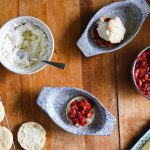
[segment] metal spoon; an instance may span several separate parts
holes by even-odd
[[[29,59],[30,60],[32,60],[42,62],[52,66],[54,66],[60,69],[65,69],[66,65],[63,63],[56,62],[52,62],[45,60],[40,59],[32,57],[28,52],[23,51],[19,51],[18,50],[17,55],[19,58],[19,59],[23,59],[26,55]]]

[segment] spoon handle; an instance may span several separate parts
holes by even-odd
[[[49,65],[55,66],[56,67],[60,69],[65,69],[66,65],[63,63],[56,62],[52,62],[44,60],[41,60],[41,62],[43,62]]]

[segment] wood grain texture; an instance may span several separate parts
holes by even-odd
[[[79,19],[79,6],[78,1],[63,0],[59,1],[58,0],[54,1],[40,1],[42,0],[34,1],[23,1],[21,0],[19,4],[20,4],[19,9],[19,15],[28,15],[35,16],[46,22],[52,31],[54,36],[55,44],[55,51],[53,61],[58,61],[63,62],[67,64],[67,69],[64,71],[51,67],[47,67],[42,71],[34,75],[28,76],[22,76],[22,83],[23,107],[24,111],[23,114],[23,118],[25,121],[34,120],[38,122],[43,125],[47,132],[47,140],[45,148],[46,150],[55,149],[62,149],[62,146],[66,150],[70,150],[71,147],[74,150],[81,149],[85,149],[85,140],[83,135],[79,138],[76,136],[68,133],[64,131],[55,125],[40,109],[35,106],[35,101],[39,92],[43,86],[71,86],[78,87],[82,88],[82,63],[81,54],[79,50],[78,51],[75,44],[74,44],[77,39],[79,35],[80,28]],[[30,114],[27,114],[26,111],[30,112]]]
[[[19,127],[23,122],[31,121],[35,121],[41,124],[46,129],[47,135],[47,140],[44,150],[109,150],[130,149],[131,147],[150,126],[150,105],[149,101],[136,92],[131,80],[131,69],[132,63],[136,55],[144,48],[149,45],[149,32],[150,16],[145,22],[140,32],[133,41],[121,50],[117,52],[95,56],[90,58],[85,58],[81,52],[76,46],[76,42],[85,28],[88,22],[95,12],[104,6],[118,0],[0,0],[0,25],[3,25],[7,21],[18,16],[26,15],[37,17],[46,23],[53,33],[55,42],[55,51],[52,60],[63,62],[67,64],[66,70],[62,71],[53,67],[48,67],[48,66],[41,71],[33,75],[17,75],[0,66],[0,95],[2,96],[6,110],[13,132],[17,150],[22,150],[17,141],[16,134]],[[89,136],[78,136],[68,133],[56,126],[48,116],[36,106],[36,100],[40,91],[43,86],[58,86],[56,87],[70,86],[84,89],[95,95],[103,104],[118,120],[112,135],[107,137]],[[5,121],[1,124],[6,126]]]
[[[116,76],[116,68],[115,53],[110,53],[112,54],[106,54],[93,57],[89,58],[82,57],[83,59],[83,88],[88,91],[95,95],[104,105],[116,118],[118,118],[117,105]],[[94,150],[100,149],[104,149],[113,150],[119,149],[119,140],[118,123],[117,123],[113,132],[112,136],[104,137],[86,137],[86,149],[89,150],[93,149]],[[80,0],[81,25],[83,31],[84,29],[91,17],[92,16],[93,16],[95,12],[103,6],[108,4],[111,1],[88,1]]]
[[[22,123],[22,115],[21,90],[21,82],[20,75],[15,74],[10,72],[0,65],[0,95],[4,104],[6,112],[7,115],[13,132],[14,136],[16,136],[16,132],[17,126],[18,124]],[[16,0],[4,0],[6,1],[1,1],[0,8],[0,26],[1,26],[6,22],[9,20],[18,16],[18,1]],[[2,124],[3,125],[7,127],[6,122],[7,121],[3,121]],[[15,137],[15,141],[16,143],[16,139]]]
[[[121,50],[117,52],[117,63],[118,89],[119,109],[120,130],[121,140],[121,149],[128,149],[132,147],[135,143],[150,127],[150,102],[138,93],[133,85],[131,77],[131,70],[133,62],[139,52],[149,45],[149,38],[145,38],[149,36],[150,27],[149,29],[150,19],[150,17],[148,17],[137,36],[136,37],[133,41]]]

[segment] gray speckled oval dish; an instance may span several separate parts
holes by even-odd
[[[61,87],[63,88],[55,87],[44,87],[41,92],[37,100],[37,103],[40,108],[45,111],[52,120],[59,126],[65,130],[71,133],[79,135],[98,135],[102,136],[105,135],[109,135],[111,134],[116,122],[116,120],[111,113],[106,110],[96,97],[95,97],[87,92],[80,89],[73,88],[69,87]],[[66,116],[66,109],[67,105],[71,99],[80,95],[84,96],[90,99],[94,104],[96,112],[95,115],[93,122],[88,126],[81,128],[76,127],[71,124],[70,123],[67,119]]]
[[[145,135],[134,145],[135,146],[130,149],[132,150],[141,150],[141,149],[150,139],[150,129],[145,133],[147,134],[143,134]]]
[[[124,0],[126,1],[116,2],[104,7],[97,12],[90,21],[87,26],[85,30],[80,38],[77,43],[77,45],[81,50],[86,57],[88,57],[104,53],[111,52],[117,50],[121,48],[127,44],[133,39],[140,29],[144,21],[150,12],[150,7],[146,2],[145,0]],[[96,45],[94,40],[92,38],[90,32],[92,26],[98,19],[104,17],[102,16],[107,16],[111,18],[112,18],[116,16],[120,17],[122,21],[125,26],[126,30],[126,32],[124,40],[120,43],[115,45],[110,48],[101,48]]]

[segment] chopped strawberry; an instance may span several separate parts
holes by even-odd
[[[84,100],[86,108],[84,108],[84,110],[88,110],[92,109],[92,106],[86,99]]]
[[[108,17],[103,20],[106,22],[108,22],[112,19]]]
[[[78,109],[77,105],[74,105],[70,107],[72,111],[73,110],[77,110]]]
[[[73,115],[76,115],[77,114],[77,110],[75,109],[74,109],[70,111]]]
[[[85,126],[87,124],[86,119],[85,117],[81,117],[83,118],[79,120],[79,122],[81,126]]]
[[[87,121],[86,120],[87,118],[91,118],[93,114],[93,112],[91,112],[92,108],[93,108],[93,104],[91,102],[90,103],[88,99],[84,98],[85,99],[78,101],[79,100],[75,100],[75,101],[71,103],[69,111],[67,115],[67,117],[71,120],[74,125],[78,125],[83,126],[87,125]]]
[[[104,43],[105,47],[112,47],[113,44],[109,41],[105,41]]]
[[[135,72],[135,78],[137,78],[139,73],[139,69],[138,68]]]
[[[73,124],[75,125],[79,124],[79,120],[77,118],[73,118],[72,121]]]
[[[88,118],[91,118],[93,114],[94,113],[90,111],[87,115]]]
[[[73,115],[70,111],[67,116],[70,120],[71,119],[75,117],[74,114]]]
[[[83,100],[79,102],[79,106],[82,107],[86,104],[85,103]]]
[[[76,106],[78,102],[78,100],[76,100],[71,103],[71,107],[74,106]]]
[[[142,86],[142,82],[139,78],[137,82],[137,83],[140,88]]]
[[[81,112],[82,115],[85,115],[86,113],[85,109],[84,111],[83,109]]]
[[[103,47],[104,45],[104,44],[103,40],[99,39],[95,41],[97,42],[96,43],[99,47]]]
[[[88,110],[88,106],[86,105],[82,107],[85,109],[83,110]]]
[[[98,26],[98,22],[97,24],[96,22],[91,31],[92,36],[94,39],[98,39],[99,37],[99,35],[97,31]]]
[[[147,50],[141,54],[138,58],[135,66],[134,75],[138,88],[140,89],[143,94],[149,97],[150,97],[150,49]]]

